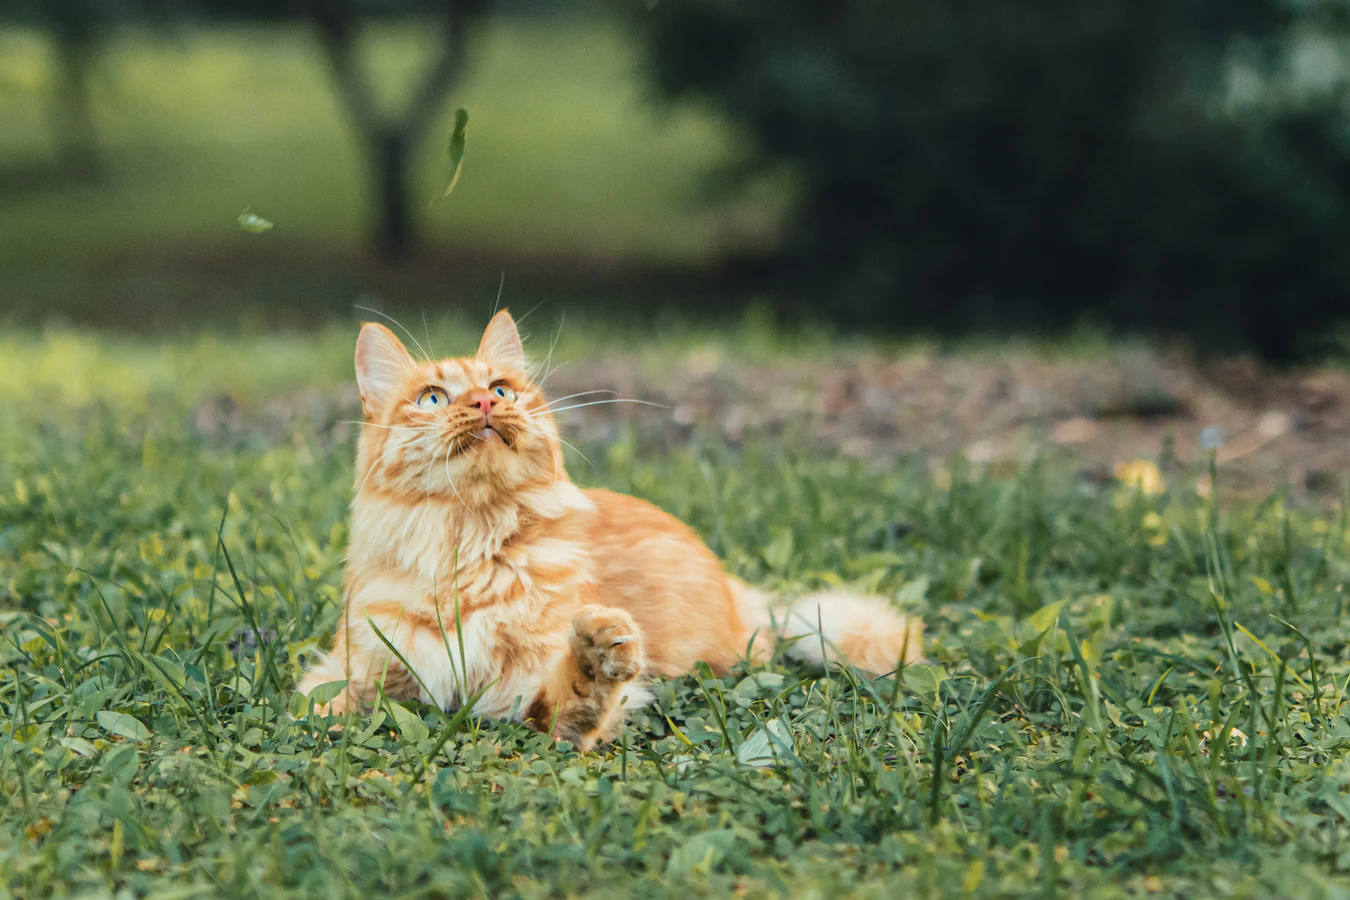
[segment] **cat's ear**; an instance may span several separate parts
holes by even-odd
[[[478,359],[497,363],[519,369],[525,369],[526,363],[522,341],[514,321],[507,310],[503,309],[494,316],[485,330],[476,355]]]
[[[358,337],[355,353],[355,368],[363,410],[369,416],[380,410],[401,386],[407,375],[414,367],[413,359],[396,335],[386,327],[377,323],[365,323]]]

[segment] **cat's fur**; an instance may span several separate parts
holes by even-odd
[[[602,490],[580,490],[567,478],[553,414],[530,374],[516,325],[505,310],[492,318],[474,358],[416,362],[393,333],[379,324],[365,324],[356,345],[356,369],[365,421],[360,438],[346,573],[346,606],[329,653],[307,672],[296,689],[307,694],[320,684],[345,680],[348,686],[329,705],[333,713],[373,703],[379,683],[393,699],[419,698],[449,709],[483,689],[475,710],[491,717],[513,716],[586,749],[615,735],[624,704],[642,700],[641,678],[687,674],[700,659],[721,673],[746,656],[762,661],[782,636],[804,636],[791,650],[821,662],[843,658],[861,668],[880,673],[917,657],[922,623],[898,615],[882,600],[842,594],[818,595],[774,608],[769,598],[723,572],[716,558],[688,527],[648,502]],[[428,388],[440,388],[448,401],[426,409]],[[379,634],[398,649],[407,666],[389,652]]]

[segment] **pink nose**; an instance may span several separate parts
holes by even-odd
[[[464,398],[464,402],[471,407],[477,407],[485,417],[490,415],[497,399],[494,395],[487,391],[480,390],[472,393]]]

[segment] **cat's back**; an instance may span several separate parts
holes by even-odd
[[[739,646],[744,632],[727,580],[715,555],[687,525],[647,501],[601,489],[583,491],[596,507],[588,525],[589,544],[604,604],[628,609],[643,632],[650,671],[662,675],[676,675],[689,671],[695,661],[702,660],[720,670],[731,666],[745,649]]]

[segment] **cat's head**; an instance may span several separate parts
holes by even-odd
[[[473,357],[417,361],[392,331],[380,324],[365,323],[357,341],[355,357],[356,374],[365,419],[357,475],[359,489],[369,489],[414,500],[432,497],[460,500],[470,505],[483,504],[525,484],[563,477],[558,433],[542,392],[530,376],[519,332],[505,309],[492,318]]]

